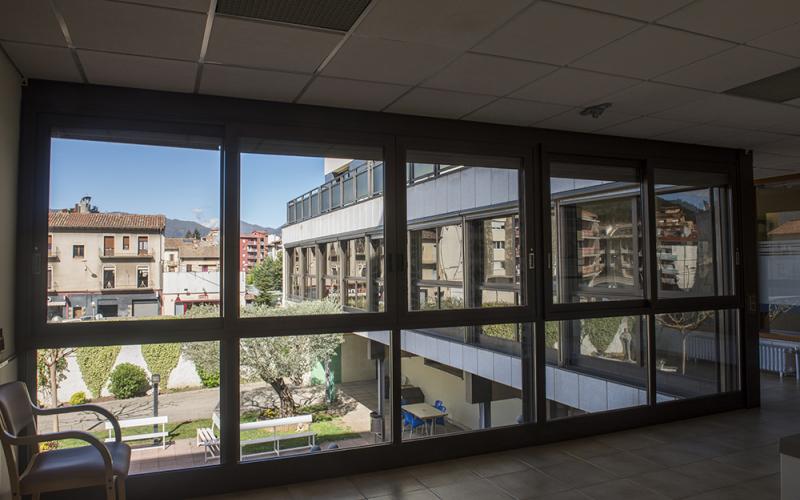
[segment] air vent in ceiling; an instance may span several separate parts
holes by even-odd
[[[774,102],[785,102],[800,97],[800,67],[771,76],[731,89],[725,92],[733,95]]]
[[[226,15],[270,21],[342,31],[348,31],[371,1],[369,0],[218,0],[216,13]]]

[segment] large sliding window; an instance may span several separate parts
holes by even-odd
[[[337,460],[352,467],[380,463],[390,454],[397,462],[493,447],[586,435],[593,428],[622,428],[639,417],[648,422],[666,415],[696,414],[701,409],[744,404],[742,352],[749,318],[741,308],[748,283],[736,262],[738,193],[733,155],[686,146],[662,155],[659,144],[613,141],[598,149],[591,140],[568,148],[572,136],[504,133],[488,126],[484,143],[455,131],[483,130],[476,124],[429,132],[423,119],[418,138],[376,115],[373,122],[330,122],[326,110],[315,109],[295,115],[296,126],[266,126],[218,118],[219,126],[172,124],[160,112],[149,122],[44,114],[39,147],[26,151],[34,176],[20,180],[35,197],[20,223],[30,224],[31,280],[22,271],[20,316],[32,326],[23,346],[40,363],[26,375],[45,407],[93,399],[118,414],[130,442],[149,450],[133,457],[134,473],[165,472],[164,484],[202,488],[170,470],[196,466],[208,468],[186,477],[218,483],[242,461],[247,482],[315,473]],[[41,423],[108,436],[104,424],[81,416]],[[574,426],[551,422],[580,415]],[[274,123],[284,118],[278,105]]]

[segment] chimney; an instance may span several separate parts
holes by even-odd
[[[80,213],[90,213],[91,201],[91,196],[84,196],[76,206],[77,211]]]

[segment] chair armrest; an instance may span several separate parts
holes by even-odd
[[[83,404],[81,405],[77,405],[55,408],[43,408],[33,405],[33,412],[37,415],[52,415],[79,412],[94,412],[104,416],[110,421],[114,430],[115,438],[115,442],[121,442],[121,429],[117,418],[108,410],[98,405],[90,404]]]
[[[51,433],[47,433],[25,436],[15,436],[3,430],[3,441],[6,441],[13,445],[22,446],[32,446],[37,445],[42,442],[63,440],[66,439],[74,439],[83,441],[94,447],[99,452],[104,463],[105,473],[108,480],[113,477],[112,457],[109,450],[99,439],[87,432],[71,430]]]

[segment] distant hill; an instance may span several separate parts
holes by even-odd
[[[205,236],[211,229],[197,222],[177,219],[166,219],[165,237],[184,237],[188,231],[193,233],[197,229],[201,236]],[[242,234],[249,233],[253,231],[264,231],[270,234],[275,234],[280,235],[280,230],[248,223],[244,221],[240,221],[240,230]]]

